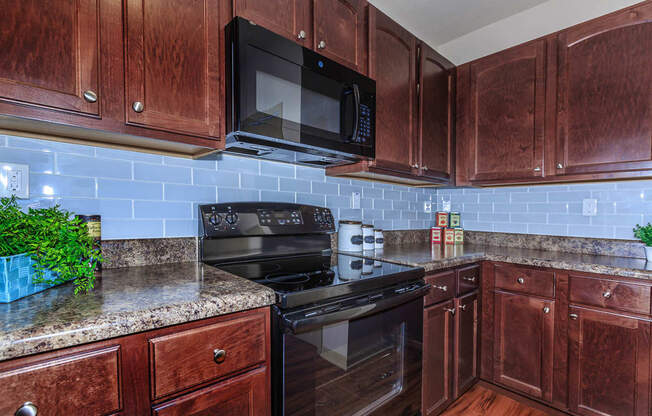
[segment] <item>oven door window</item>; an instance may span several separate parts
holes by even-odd
[[[418,411],[420,404],[421,353],[420,348],[420,337],[410,333],[410,324],[400,307],[389,311],[355,320],[343,321],[304,333],[284,335],[284,415],[340,416],[379,414],[413,414],[405,411]]]
[[[360,146],[355,141],[354,135],[356,116],[354,89],[352,85],[334,80],[323,75],[250,45],[246,49],[245,63],[242,67],[241,81],[242,101],[240,120],[240,130],[267,137],[272,137],[319,147],[332,148],[343,151],[353,151]]]

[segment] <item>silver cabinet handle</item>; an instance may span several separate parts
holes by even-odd
[[[419,165],[417,164],[413,164],[411,167],[415,169],[419,169]]]
[[[550,308],[547,306],[546,305],[543,309],[544,314],[548,314],[550,312]]]
[[[576,320],[578,319],[578,315],[574,313],[571,313],[569,316],[570,319],[572,320]]]
[[[519,277],[517,280],[518,283],[522,285],[523,285],[525,281],[523,277]]]
[[[83,92],[83,97],[86,101],[90,103],[94,103],[96,102],[98,98],[96,93],[94,91],[90,90],[87,90]]]
[[[32,403],[30,402],[26,402],[15,412],[14,416],[36,416],[38,412],[38,408]]]
[[[144,109],[144,105],[142,102],[138,101],[137,101],[132,104],[132,109],[137,113],[141,113]]]
[[[451,313],[453,315],[455,315],[456,310],[453,308],[446,308],[445,311]]]
[[[220,364],[225,361],[226,355],[226,351],[221,349],[216,349],[213,351],[214,355],[214,359],[215,363]]]
[[[563,164],[561,163],[557,163],[556,167],[557,169],[561,169],[563,168]]]
[[[304,30],[300,30],[297,36],[297,37],[299,37],[297,38],[302,40],[306,38],[306,32]]]
[[[444,292],[446,292],[448,288],[447,287],[446,285],[442,286],[433,285],[433,287],[440,290]]]
[[[424,171],[428,171],[428,167],[427,166],[423,166],[422,168]]]
[[[612,292],[611,291],[607,291],[602,294],[603,298],[607,299],[611,298],[612,294]]]
[[[463,277],[463,281],[464,280],[471,282],[475,282],[476,278],[476,276],[471,276],[473,277]]]
[[[327,46],[326,45],[325,41],[321,40],[318,44],[318,46],[317,44],[318,49],[323,49]]]
[[[537,167],[534,168],[535,173],[536,172],[540,172],[541,170],[541,168],[537,166]]]
[[[465,311],[467,306],[468,305],[460,305],[457,307],[463,311]]]

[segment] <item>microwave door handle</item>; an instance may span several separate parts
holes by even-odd
[[[283,326],[293,334],[297,334],[309,331],[334,323],[357,319],[389,309],[422,297],[427,294],[430,289],[430,285],[425,285],[417,289],[401,294],[396,295],[363,305],[343,310],[318,315],[305,318],[295,319],[283,317]]]
[[[358,136],[360,120],[360,95],[359,88],[357,84],[352,85],[354,95],[355,121],[353,133],[351,138],[354,142],[357,140]]]

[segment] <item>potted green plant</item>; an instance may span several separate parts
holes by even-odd
[[[643,226],[637,224],[633,230],[635,236],[639,239],[646,245],[645,249],[646,257],[648,262],[652,262],[652,224],[648,223],[647,225]]]
[[[88,291],[93,288],[95,277],[94,271],[97,264],[102,260],[99,250],[95,248],[93,240],[89,235],[87,225],[57,205],[51,208],[35,209],[31,208],[26,212],[22,211],[15,198],[1,198],[0,203],[0,303],[6,303],[72,280],[75,286],[75,294]]]

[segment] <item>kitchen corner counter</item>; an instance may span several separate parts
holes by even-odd
[[[275,293],[271,289],[198,262],[185,262],[104,270],[97,279],[95,289],[87,294],[74,296],[72,282],[7,304],[0,304],[0,361],[22,356],[88,343],[187,322],[270,305],[275,302]]]
[[[624,257],[569,253],[565,252],[482,245],[444,246],[434,246],[429,243],[416,243],[393,246],[388,246],[381,252],[366,252],[357,254],[365,257],[407,265],[424,267],[426,272],[430,272],[485,260],[532,266],[545,267],[563,270],[577,271],[652,280],[652,264],[644,259]]]

